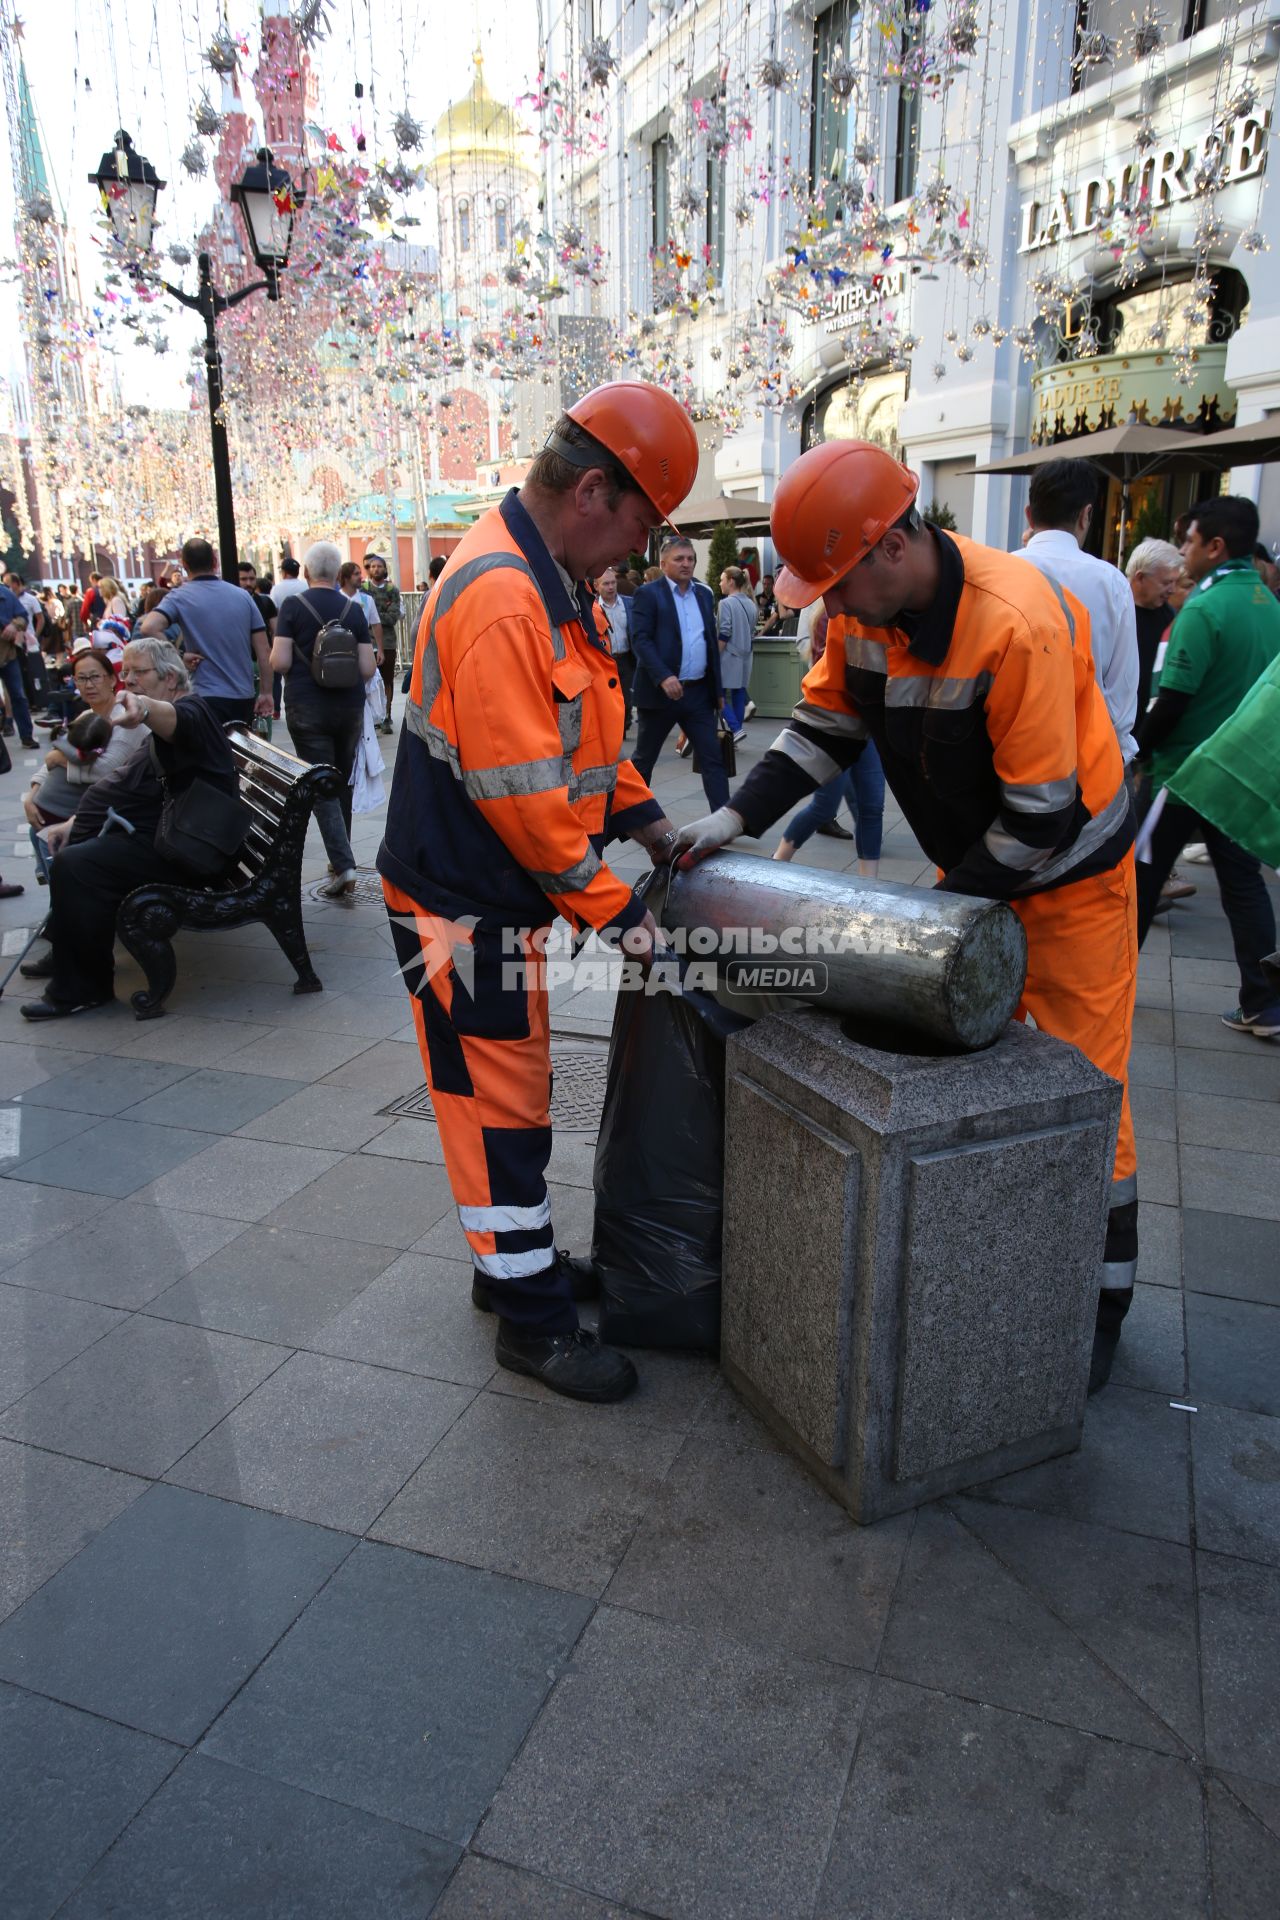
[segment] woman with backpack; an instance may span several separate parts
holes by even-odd
[[[336,766],[341,779],[340,797],[316,803],[315,813],[333,876],[322,892],[335,900],[353,891],[358,878],[350,837],[352,806],[351,776],[363,727],[365,682],[376,672],[375,651],[363,611],[337,587],[342,557],[333,543],[317,542],[304,555],[305,590],[286,599],[280,607],[271,652],[271,668],[284,676],[284,714],[295,752],[308,764]]]

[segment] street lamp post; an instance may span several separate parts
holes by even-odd
[[[223,409],[224,388],[216,325],[219,316],[259,290],[274,302],[280,298],[280,274],[288,262],[294,218],[305,196],[284,170],[273,165],[270,151],[264,147],[230,192],[240,209],[254,261],[265,277],[225,295],[213,285],[211,256],[205,251],[198,255],[198,292],[194,295],[156,275],[151,276],[173,298],[203,317],[205,329],[204,355],[208,396],[220,566],[225,577],[232,577],[238,556],[228,440]],[[153,244],[156,199],[164,184],[148,161],[134,150],[129,134],[119,131],[114,149],[103,155],[98,170],[88,178],[97,185],[118,243],[136,252],[150,253]],[[140,278],[145,271],[140,262],[135,269]]]

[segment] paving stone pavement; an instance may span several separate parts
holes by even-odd
[[[1280,1882],[1280,1047],[1226,1033],[1216,1013],[1234,1003],[1230,941],[1208,869],[1190,869],[1201,891],[1153,933],[1143,956],[1133,1095],[1143,1162],[1141,1283],[1112,1385],[1091,1407],[1080,1452],[861,1531],[779,1449],[701,1357],[640,1354],[641,1391],[618,1408],[575,1407],[494,1368],[491,1324],[475,1313],[434,1126],[385,1111],[422,1079],[384,917],[376,904],[310,906],[307,926],[325,995],[294,999],[290,971],[262,929],[182,938],[171,1013],[141,1026],[123,1004],[37,1031],[20,1022],[16,979],[0,1006],[0,1910],[5,1918],[501,1920],[810,1920],[1276,1920]],[[560,1243],[582,1251],[591,1237],[591,1135],[562,1133],[550,1172]],[[597,1047],[609,1030],[608,995],[594,988],[557,994],[552,1028],[563,1046]],[[6,954],[41,904],[17,826],[4,873],[29,891],[0,909]],[[668,753],[657,784],[676,819],[703,811],[698,779]],[[883,872],[896,880],[932,876],[892,806]],[[850,845],[823,839],[806,849],[818,866],[850,867]],[[382,827],[379,815],[357,822],[357,855],[369,867]],[[15,814],[22,759],[0,798]],[[324,872],[314,836],[307,882]]]

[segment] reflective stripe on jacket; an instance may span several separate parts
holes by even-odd
[[[589,596],[572,595],[514,489],[456,548],[425,606],[418,631],[405,724],[377,867],[384,876],[432,911],[479,914],[512,925],[539,927],[558,914],[581,926],[630,925],[642,919],[644,908],[601,858],[605,842],[660,817],[662,809],[628,759],[619,764],[624,722],[623,696]]]
[[[1116,866],[1133,840],[1133,820],[1116,733],[1095,676],[1086,611],[1069,593],[1017,559],[960,537],[938,536],[943,576],[937,603],[911,627],[869,628],[849,617],[831,618],[823,657],[809,670],[791,723],[731,802],[753,831],[768,823],[786,778],[779,761],[786,760],[820,785],[856,758],[861,740],[872,737],[883,760],[886,778],[920,844],[943,872],[942,887],[961,892],[1006,899],[1068,883]]]

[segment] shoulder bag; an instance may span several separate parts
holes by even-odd
[[[198,776],[181,792],[175,794],[168,783],[153,740],[149,744],[150,757],[163,791],[162,813],[153,839],[157,851],[196,879],[207,882],[221,877],[242,845],[254,818],[251,810],[244,802]]]

